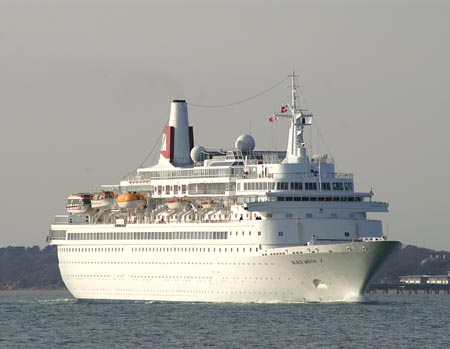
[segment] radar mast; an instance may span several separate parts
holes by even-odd
[[[309,163],[306,147],[303,136],[305,126],[311,126],[313,114],[305,109],[301,109],[298,103],[297,91],[298,85],[296,85],[295,78],[297,77],[293,70],[291,77],[291,102],[290,106],[287,105],[281,108],[281,113],[272,114],[276,118],[282,117],[290,119],[290,126],[288,138],[287,151],[286,156],[282,163]],[[290,113],[286,112],[290,111]]]

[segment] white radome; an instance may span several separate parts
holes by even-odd
[[[203,161],[204,159],[204,154],[206,153],[206,149],[202,146],[196,146],[194,147],[193,147],[190,153],[191,159],[195,162]]]
[[[255,148],[255,142],[254,138],[250,135],[245,134],[238,137],[235,143],[235,148],[238,149],[243,152],[250,152],[254,150]]]

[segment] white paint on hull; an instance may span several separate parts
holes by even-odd
[[[61,246],[58,251],[61,274],[68,289],[78,299],[89,299],[181,301],[226,302],[325,302],[344,301],[361,299],[369,282],[375,274],[379,266],[399,243],[384,241],[356,242],[345,244],[318,246],[320,252],[307,252],[307,246],[287,248],[288,254],[281,254],[283,249],[272,249],[280,255],[261,255],[245,253],[179,252],[143,252],[148,245],[126,246],[123,252],[63,252]]]

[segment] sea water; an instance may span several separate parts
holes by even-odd
[[[0,293],[0,348],[201,348],[205,347],[216,348],[450,348],[450,295],[371,295],[367,303],[350,303],[256,304],[145,302],[83,302],[73,299],[68,293],[46,292]]]

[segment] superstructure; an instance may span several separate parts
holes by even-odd
[[[98,193],[81,193],[70,195],[67,206],[68,215],[56,216],[49,235],[50,244],[57,245],[60,271],[67,288],[78,299],[93,299],[244,302],[281,302],[354,300],[362,296],[381,264],[401,243],[388,240],[383,235],[381,221],[367,218],[371,212],[387,212],[389,204],[373,200],[373,192],[355,192],[352,174],[336,173],[333,160],[326,155],[308,155],[303,132],[312,122],[313,114],[299,107],[295,75],[291,74],[291,100],[270,120],[287,119],[289,126],[286,151],[257,151],[253,136],[243,135],[236,140],[235,148],[227,151],[212,151],[194,144],[193,128],[189,125],[187,103],[183,100],[173,100],[169,120],[164,130],[158,163],[152,167],[140,168],[126,177],[117,185],[104,185]]]

